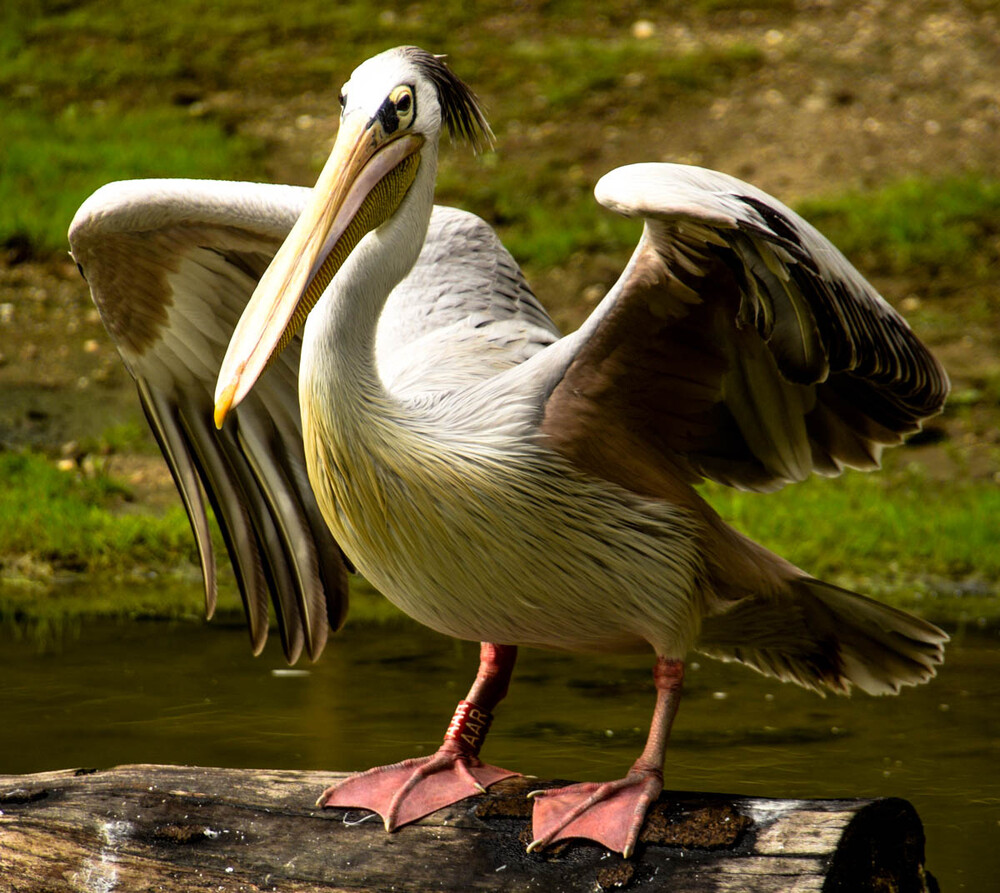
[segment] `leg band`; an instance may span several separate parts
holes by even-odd
[[[455,741],[468,755],[477,756],[493,719],[492,714],[482,709],[468,700],[461,700],[458,705],[445,735],[445,741]]]

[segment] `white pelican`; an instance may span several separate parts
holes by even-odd
[[[888,693],[928,680],[943,657],[944,633],[920,619],[820,581],[729,528],[693,489],[702,478],[757,490],[877,464],[883,446],[898,443],[943,406],[947,375],[905,323],[830,243],[787,207],[759,190],[722,173],[673,164],[639,164],[611,171],[595,187],[598,202],[645,223],[638,247],[618,281],[577,332],[561,337],[488,225],[468,213],[432,206],[441,130],[479,142],[491,137],[475,98],[440,58],[413,47],[390,50],[360,65],[344,88],[337,142],[314,190],[236,183],[153,181],[110,184],[88,199],[72,223],[70,242],[178,484],[200,548],[209,612],[214,600],[214,566],[201,490],[211,499],[239,578],[255,651],[266,638],[268,592],[273,595],[287,657],[316,656],[346,613],[346,561],[412,617],[444,634],[482,642],[480,672],[435,755],[365,772],[322,794],[321,805],[364,806],[380,812],[391,830],[512,774],[477,759],[492,713],[506,691],[519,645],[590,652],[652,650],[657,700],[647,745],[623,780],[549,790],[534,800],[534,848],[567,837],[587,837],[630,855],[649,804],[661,791],[665,748],[681,690],[685,656],[693,649],[818,691]]]

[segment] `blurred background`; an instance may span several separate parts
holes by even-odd
[[[114,0],[0,0],[0,642],[0,661],[25,710],[0,771],[31,771],[77,764],[85,755],[68,748],[15,759],[60,717],[79,729],[79,691],[54,684],[50,671],[88,680],[75,655],[111,661],[108,642],[140,640],[131,651],[115,652],[115,668],[140,666],[158,632],[133,620],[153,617],[195,628],[201,596],[191,536],[168,474],[148,434],[129,379],[67,254],[66,230],[79,203],[106,181],[138,177],[211,177],[312,185],[337,130],[339,87],[364,58],[394,45],[412,43],[441,54],[480,95],[496,136],[496,148],[476,157],[467,145],[444,146],[437,200],[474,211],[495,226],[560,326],[573,329],[614,282],[638,237],[638,226],[599,207],[591,196],[595,180],[617,164],[668,160],[716,168],[755,183],[798,210],[835,242],[932,347],[952,376],[953,392],[947,410],[876,473],[809,482],[766,497],[706,488],[712,502],[742,529],[817,575],[901,605],[946,625],[955,637],[953,691],[966,710],[964,725],[944,694],[894,702],[904,743],[934,724],[944,749],[926,757],[928,794],[874,782],[866,793],[911,796],[928,821],[931,849],[955,888],[997,874],[1000,833],[995,686],[982,672],[997,651],[1000,567],[1000,10],[993,0],[705,0],[410,3],[223,0],[146,5]],[[403,623],[383,601],[359,584],[347,637]],[[105,750],[99,742],[85,759],[212,761],[213,751]],[[803,742],[800,795],[853,795],[840,780],[808,788],[816,773],[812,739]],[[224,622],[214,631],[243,672],[271,678]],[[355,756],[326,742],[301,756],[303,764],[350,768]],[[471,675],[467,651],[413,633],[432,653],[444,649]],[[746,774],[696,775],[691,785],[737,788]],[[806,699],[800,719],[769,718],[769,726],[807,728],[818,700]],[[235,764],[278,763],[268,750],[216,756]],[[538,658],[553,678],[546,705],[575,670]],[[222,601],[222,620],[237,618],[240,605],[229,575]],[[102,731],[138,721],[127,713],[94,714]],[[647,716],[645,667],[628,703]],[[39,715],[40,682],[66,696]],[[975,791],[941,765],[977,768]],[[165,722],[184,710],[138,699]],[[753,792],[782,794],[781,770]],[[539,729],[524,727],[527,771]],[[590,766],[570,763],[559,775],[585,777]],[[952,799],[940,816],[931,802],[945,790]],[[824,734],[850,720],[823,718]],[[723,741],[738,755],[746,737]],[[859,765],[897,758],[856,756]]]

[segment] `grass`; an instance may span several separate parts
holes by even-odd
[[[505,164],[495,156],[487,156],[481,163],[489,169],[486,176],[470,177],[466,166],[458,164],[443,166],[439,176],[439,200],[447,203],[449,195],[462,195],[461,204],[503,229],[503,242],[530,276],[533,271],[564,264],[580,252],[619,253],[630,251],[637,238],[639,228],[636,223],[611,213],[595,202],[590,185],[579,178],[567,177],[556,161],[527,169]],[[530,196],[543,196],[543,201],[531,201]]]
[[[513,8],[502,0],[441,4],[413,3],[398,12],[389,7],[375,12],[366,0],[331,3],[320,0],[291,0],[279,6],[248,0],[218,0],[209,6],[200,0],[180,0],[168,5],[149,6],[94,0],[62,5],[41,0],[7,0],[3,35],[0,39],[0,86],[9,96],[33,92],[55,102],[124,90],[128,95],[169,100],[178,82],[186,82],[201,91],[261,88],[280,96],[298,95],[332,78],[340,78],[364,57],[397,44],[415,43],[470,59],[480,89],[506,85],[512,68],[507,41],[497,41],[491,20],[520,21],[519,34],[550,33],[552,49],[527,50],[528,61],[543,61],[550,89],[559,81],[595,84],[628,69],[623,63],[658,66],[673,78],[690,79],[687,61],[675,66],[649,45],[637,47],[624,39],[637,15],[633,9],[612,7],[596,17],[592,6],[573,0],[555,0]],[[700,59],[695,83],[717,82],[730,60],[727,53]]]
[[[46,578],[64,573],[107,574],[113,575],[152,569],[163,571],[181,562],[189,564],[194,561],[194,545],[186,517],[179,507],[160,515],[121,511],[130,498],[129,490],[120,482],[102,473],[87,475],[77,471],[62,471],[41,453],[26,452],[0,452],[0,538],[6,582]]]
[[[712,89],[750,71],[763,63],[763,52],[750,44],[736,43],[726,47],[708,47],[671,54],[664,53],[660,44],[631,37],[597,39],[572,35],[554,38],[550,35],[544,40],[522,39],[509,46],[510,63],[502,69],[501,87],[523,90],[543,100],[546,107],[564,120],[605,107],[610,95],[623,90],[632,94],[627,104],[632,118],[661,110],[671,96]]]
[[[863,592],[867,591],[896,603],[936,613],[943,609],[924,602],[928,593],[947,593],[984,584],[983,589],[995,591],[1000,580],[1000,552],[996,548],[996,519],[1000,517],[1000,489],[990,482],[959,480],[945,484],[929,476],[921,464],[908,461],[906,452],[889,457],[883,471],[869,474],[848,471],[838,479],[814,478],[772,494],[754,494],[714,485],[704,487],[706,497],[730,523],[815,576]],[[957,607],[950,603],[943,611],[950,613]],[[966,586],[956,588],[953,581],[963,581]]]
[[[855,191],[801,202],[797,209],[850,257],[867,270],[890,275],[920,275],[932,277],[946,271],[957,272],[974,281],[995,277],[1000,257],[1000,180],[983,175],[964,174],[937,178],[905,178],[871,191]]]
[[[159,450],[145,421],[138,418],[109,426],[98,436],[81,439],[77,446],[77,453],[84,455],[92,454],[101,455],[120,453],[159,455]]]
[[[131,96],[170,101],[172,93],[156,96],[165,84],[174,87],[179,80],[197,85],[199,89],[232,89],[245,82],[248,76],[266,77],[273,73],[270,65],[255,65],[261,55],[266,59],[272,46],[286,47],[281,60],[298,59],[293,72],[301,72],[308,64],[296,41],[307,33],[332,34],[344,22],[337,5],[298,1],[280,10],[244,0],[221,0],[210,10],[197,0],[180,0],[171,6],[143,7],[123,3],[89,2],[50,6],[38,1],[22,3],[22,14],[12,21],[4,46],[6,50],[0,70],[0,83],[24,95],[29,92],[70,99],[122,91]]]
[[[991,176],[967,174],[959,176],[906,178],[868,191],[851,191],[799,201],[795,209],[835,244],[854,264],[872,276],[905,276],[931,284],[943,276],[961,276],[964,282],[992,282],[1000,265],[1000,179]],[[602,208],[594,200],[591,183],[578,171],[568,170],[558,157],[540,159],[529,167],[515,166],[493,156],[478,160],[479,174],[473,176],[467,164],[448,165],[439,176],[439,193],[447,202],[452,196],[503,229],[504,242],[524,267],[564,265],[574,255],[582,252],[612,254],[630,251],[638,236],[638,225]]]
[[[760,49],[744,43],[665,54],[660,43],[630,36],[631,13],[594,18],[583,5],[567,0],[546,4],[544,12],[527,9],[522,33],[537,35],[541,26],[547,39],[523,39],[511,46],[496,39],[476,22],[511,14],[507,3],[478,3],[473,17],[462,3],[432,10],[417,4],[400,13],[372,14],[370,4],[358,1],[335,4],[298,0],[276,8],[244,0],[221,0],[209,10],[196,0],[145,8],[112,2],[53,4],[37,0],[11,0],[0,45],[0,112],[4,125],[4,151],[0,155],[0,244],[18,235],[42,251],[63,250],[67,225],[79,203],[97,187],[112,180],[148,176],[264,179],[263,146],[243,133],[249,111],[239,108],[241,99],[255,93],[279,103],[309,91],[334,93],[347,72],[365,56],[395,44],[414,42],[448,51],[461,60],[463,72],[483,96],[502,97],[493,124],[536,118],[542,101],[548,118],[570,124],[598,110],[621,126],[663,111],[664,98],[703,93],[764,63]],[[492,220],[514,219],[511,238],[529,265],[558,263],[607,234],[615,225],[595,222],[600,214],[591,197],[577,197],[568,210],[575,214],[586,206],[579,223],[558,236],[545,209],[565,211],[564,166],[558,162],[531,175],[544,203],[540,217],[521,222],[513,211],[524,191],[508,189],[523,165],[515,158],[502,194],[465,202]],[[227,93],[237,100],[207,109],[200,99]],[[467,182],[469,165],[461,165],[454,178]],[[577,139],[577,129],[566,126],[566,138]],[[558,20],[558,34],[545,28]]]
[[[796,209],[831,240],[863,272],[874,279],[883,278],[896,293],[920,299],[905,314],[916,330],[933,343],[964,338],[970,330],[977,330],[987,343],[994,338],[1000,324],[996,294],[997,272],[1000,268],[1000,178],[986,174],[967,173],[934,177],[908,177],[888,183],[876,189],[816,197],[799,203]],[[950,402],[949,412],[963,402],[999,406],[1000,382],[994,351],[987,349],[984,356],[970,364],[966,374],[973,376],[972,388],[956,389]]]
[[[375,13],[361,0],[337,4],[298,0],[277,8],[242,0],[222,0],[209,11],[197,0],[145,8],[95,0],[72,5],[12,0],[0,45],[0,110],[4,123],[4,151],[0,156],[0,244],[17,234],[44,251],[64,249],[66,225],[82,199],[105,181],[140,176],[263,178],[266,147],[243,133],[245,112],[216,110],[200,118],[200,98],[222,91],[257,91],[276,100],[334,87],[359,58],[397,42],[416,42],[452,51],[481,95],[497,98],[494,125],[543,119],[557,129],[541,157],[533,148],[499,160],[483,174],[482,160],[447,161],[438,190],[444,201],[460,201],[502,228],[513,253],[530,270],[562,265],[583,251],[622,255],[634,239],[634,230],[596,206],[590,193],[590,178],[566,170],[565,156],[583,136],[574,122],[598,116],[617,127],[642,129],[665,114],[672,100],[708,94],[766,64],[762,48],[741,41],[666,53],[660,40],[640,40],[630,33],[635,13],[611,10],[596,18],[575,0],[563,0],[513,13],[501,2],[477,4],[475,17],[461,3],[431,12],[418,3],[403,13]],[[799,207],[865,270],[904,271],[968,268],[983,277],[996,265],[1000,180],[969,176],[944,179],[908,179],[876,191],[817,198]],[[513,43],[497,42],[479,23],[500,15],[521,15],[526,23]],[[705,2],[697,14],[744,7],[743,2]]]
[[[203,592],[193,537],[180,504],[159,514],[133,503],[129,488],[105,473],[61,470],[54,461],[36,451],[0,452],[0,620],[43,631],[86,617],[178,619],[195,619],[203,616]],[[352,621],[386,624],[400,620],[401,614],[360,577],[351,580]],[[221,538],[215,530],[214,545],[220,558],[218,615],[225,623],[243,616],[239,596]],[[130,424],[111,429],[100,441],[102,448],[114,444],[145,448],[143,434]]]
[[[172,177],[259,178],[262,171],[259,146],[244,136],[226,134],[218,122],[195,118],[184,108],[161,106],[126,111],[109,104],[71,105],[51,117],[20,105],[0,101],[0,116],[4,123],[4,149],[0,156],[0,243],[16,235],[26,237],[40,250],[65,249],[67,228],[77,208],[96,187],[112,180],[139,177]]]

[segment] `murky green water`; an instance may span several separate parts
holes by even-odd
[[[87,624],[43,642],[0,630],[0,773],[21,773],[60,768],[150,762],[252,767],[357,769],[426,752],[437,747],[456,701],[465,693],[476,669],[477,647],[439,637],[416,626],[350,626],[329,645],[320,663],[288,670],[273,640],[261,658],[251,659],[242,628],[159,623]],[[915,804],[927,827],[929,868],[947,890],[995,890],[1000,871],[1000,643],[997,634],[959,633],[949,649],[947,663],[935,682],[895,698],[824,699],[706,659],[692,665],[667,762],[667,787],[785,797],[903,796]],[[483,755],[496,764],[545,777],[605,779],[620,776],[640,750],[653,701],[648,660],[608,659],[523,651],[510,696],[500,710]]]

